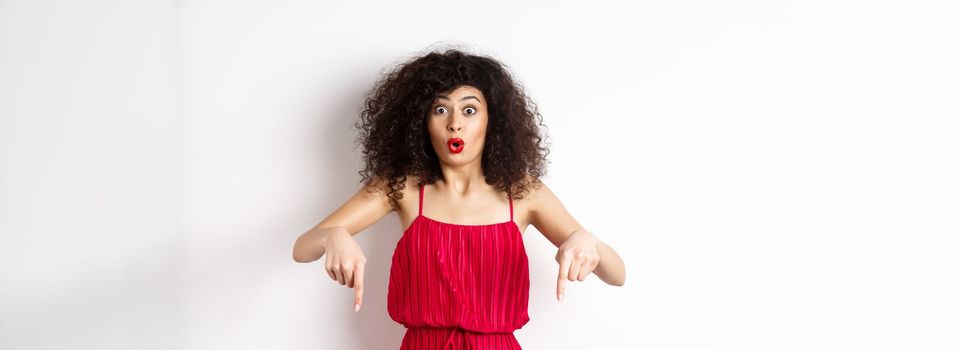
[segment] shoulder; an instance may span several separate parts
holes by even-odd
[[[419,190],[419,179],[415,176],[407,176],[407,177],[404,183],[404,188],[402,189],[405,199],[409,195],[412,197],[417,197]]]
[[[526,173],[524,181],[525,186],[527,186],[527,190],[522,199],[532,202],[537,198],[541,191],[545,190],[547,186],[540,179],[533,176]]]
[[[545,217],[553,217],[567,211],[561,202],[560,198],[554,193],[548,185],[539,179],[528,176],[527,178],[531,184],[531,188],[529,193],[525,198],[527,209],[532,218]]]
[[[406,212],[408,208],[412,208],[415,212],[419,197],[419,179],[415,176],[408,175],[403,182],[403,186],[397,189],[399,196],[397,201],[398,207],[402,212]]]
[[[524,202],[525,206],[532,212],[536,210],[544,204],[545,192],[551,192],[547,185],[537,178],[527,174],[525,176],[524,183],[526,187],[523,197],[514,200]]]
[[[377,195],[382,196],[386,198],[386,196],[389,190],[389,185],[388,181],[384,178],[380,176],[375,175],[365,182],[364,187],[370,195]]]
[[[389,189],[388,183],[385,179],[379,176],[374,176],[366,181],[363,186],[364,198],[369,201],[375,201],[384,204],[389,208],[391,202],[388,196],[390,188]]]
[[[389,204],[394,211],[400,207],[394,207],[393,203],[402,206],[406,206],[412,197],[415,202],[418,196],[418,179],[413,176],[408,176],[403,182],[396,182],[392,185],[387,178],[380,176],[373,176],[364,184],[368,198],[372,200],[376,199]]]

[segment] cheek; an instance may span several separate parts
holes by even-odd
[[[487,131],[487,124],[486,120],[484,121],[479,121],[472,130],[474,130],[472,137],[475,143],[479,144],[483,144],[485,140],[486,135]]]
[[[436,119],[428,122],[427,129],[428,127],[428,132],[430,136],[431,140],[438,140],[443,138],[445,128],[443,124],[436,121]]]

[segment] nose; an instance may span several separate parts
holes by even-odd
[[[461,130],[461,126],[459,124],[456,120],[452,120],[450,124],[448,124],[448,130],[451,132],[456,132]]]

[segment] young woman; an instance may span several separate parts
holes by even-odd
[[[293,257],[296,262],[313,262],[326,254],[325,268],[332,279],[355,290],[355,312],[362,303],[365,257],[353,236],[392,211],[398,214],[404,231],[394,251],[389,275],[388,312],[391,318],[407,328],[400,349],[521,349],[512,332],[528,322],[529,265],[521,236],[531,224],[559,249],[554,258],[559,263],[556,290],[558,300],[563,300],[566,281],[583,281],[592,272],[608,285],[623,286],[626,268],[617,253],[580,225],[542,181],[548,151],[537,129],[542,121],[536,107],[510,75],[506,66],[494,59],[452,49],[414,57],[383,76],[368,94],[358,127],[366,166],[360,173],[364,185],[352,198],[295,241]]]

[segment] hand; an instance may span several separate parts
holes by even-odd
[[[328,233],[321,241],[326,256],[325,261],[325,268],[329,276],[335,281],[341,284],[355,289],[354,307],[355,312],[359,311],[362,301],[364,268],[366,259],[359,245],[346,230],[336,230]]]
[[[595,269],[599,262],[600,257],[597,248],[598,239],[584,229],[576,231],[567,238],[567,240],[558,247],[558,252],[554,259],[559,263],[559,272],[557,282],[557,297],[559,301],[563,301],[565,290],[565,280],[576,281],[582,281]]]

